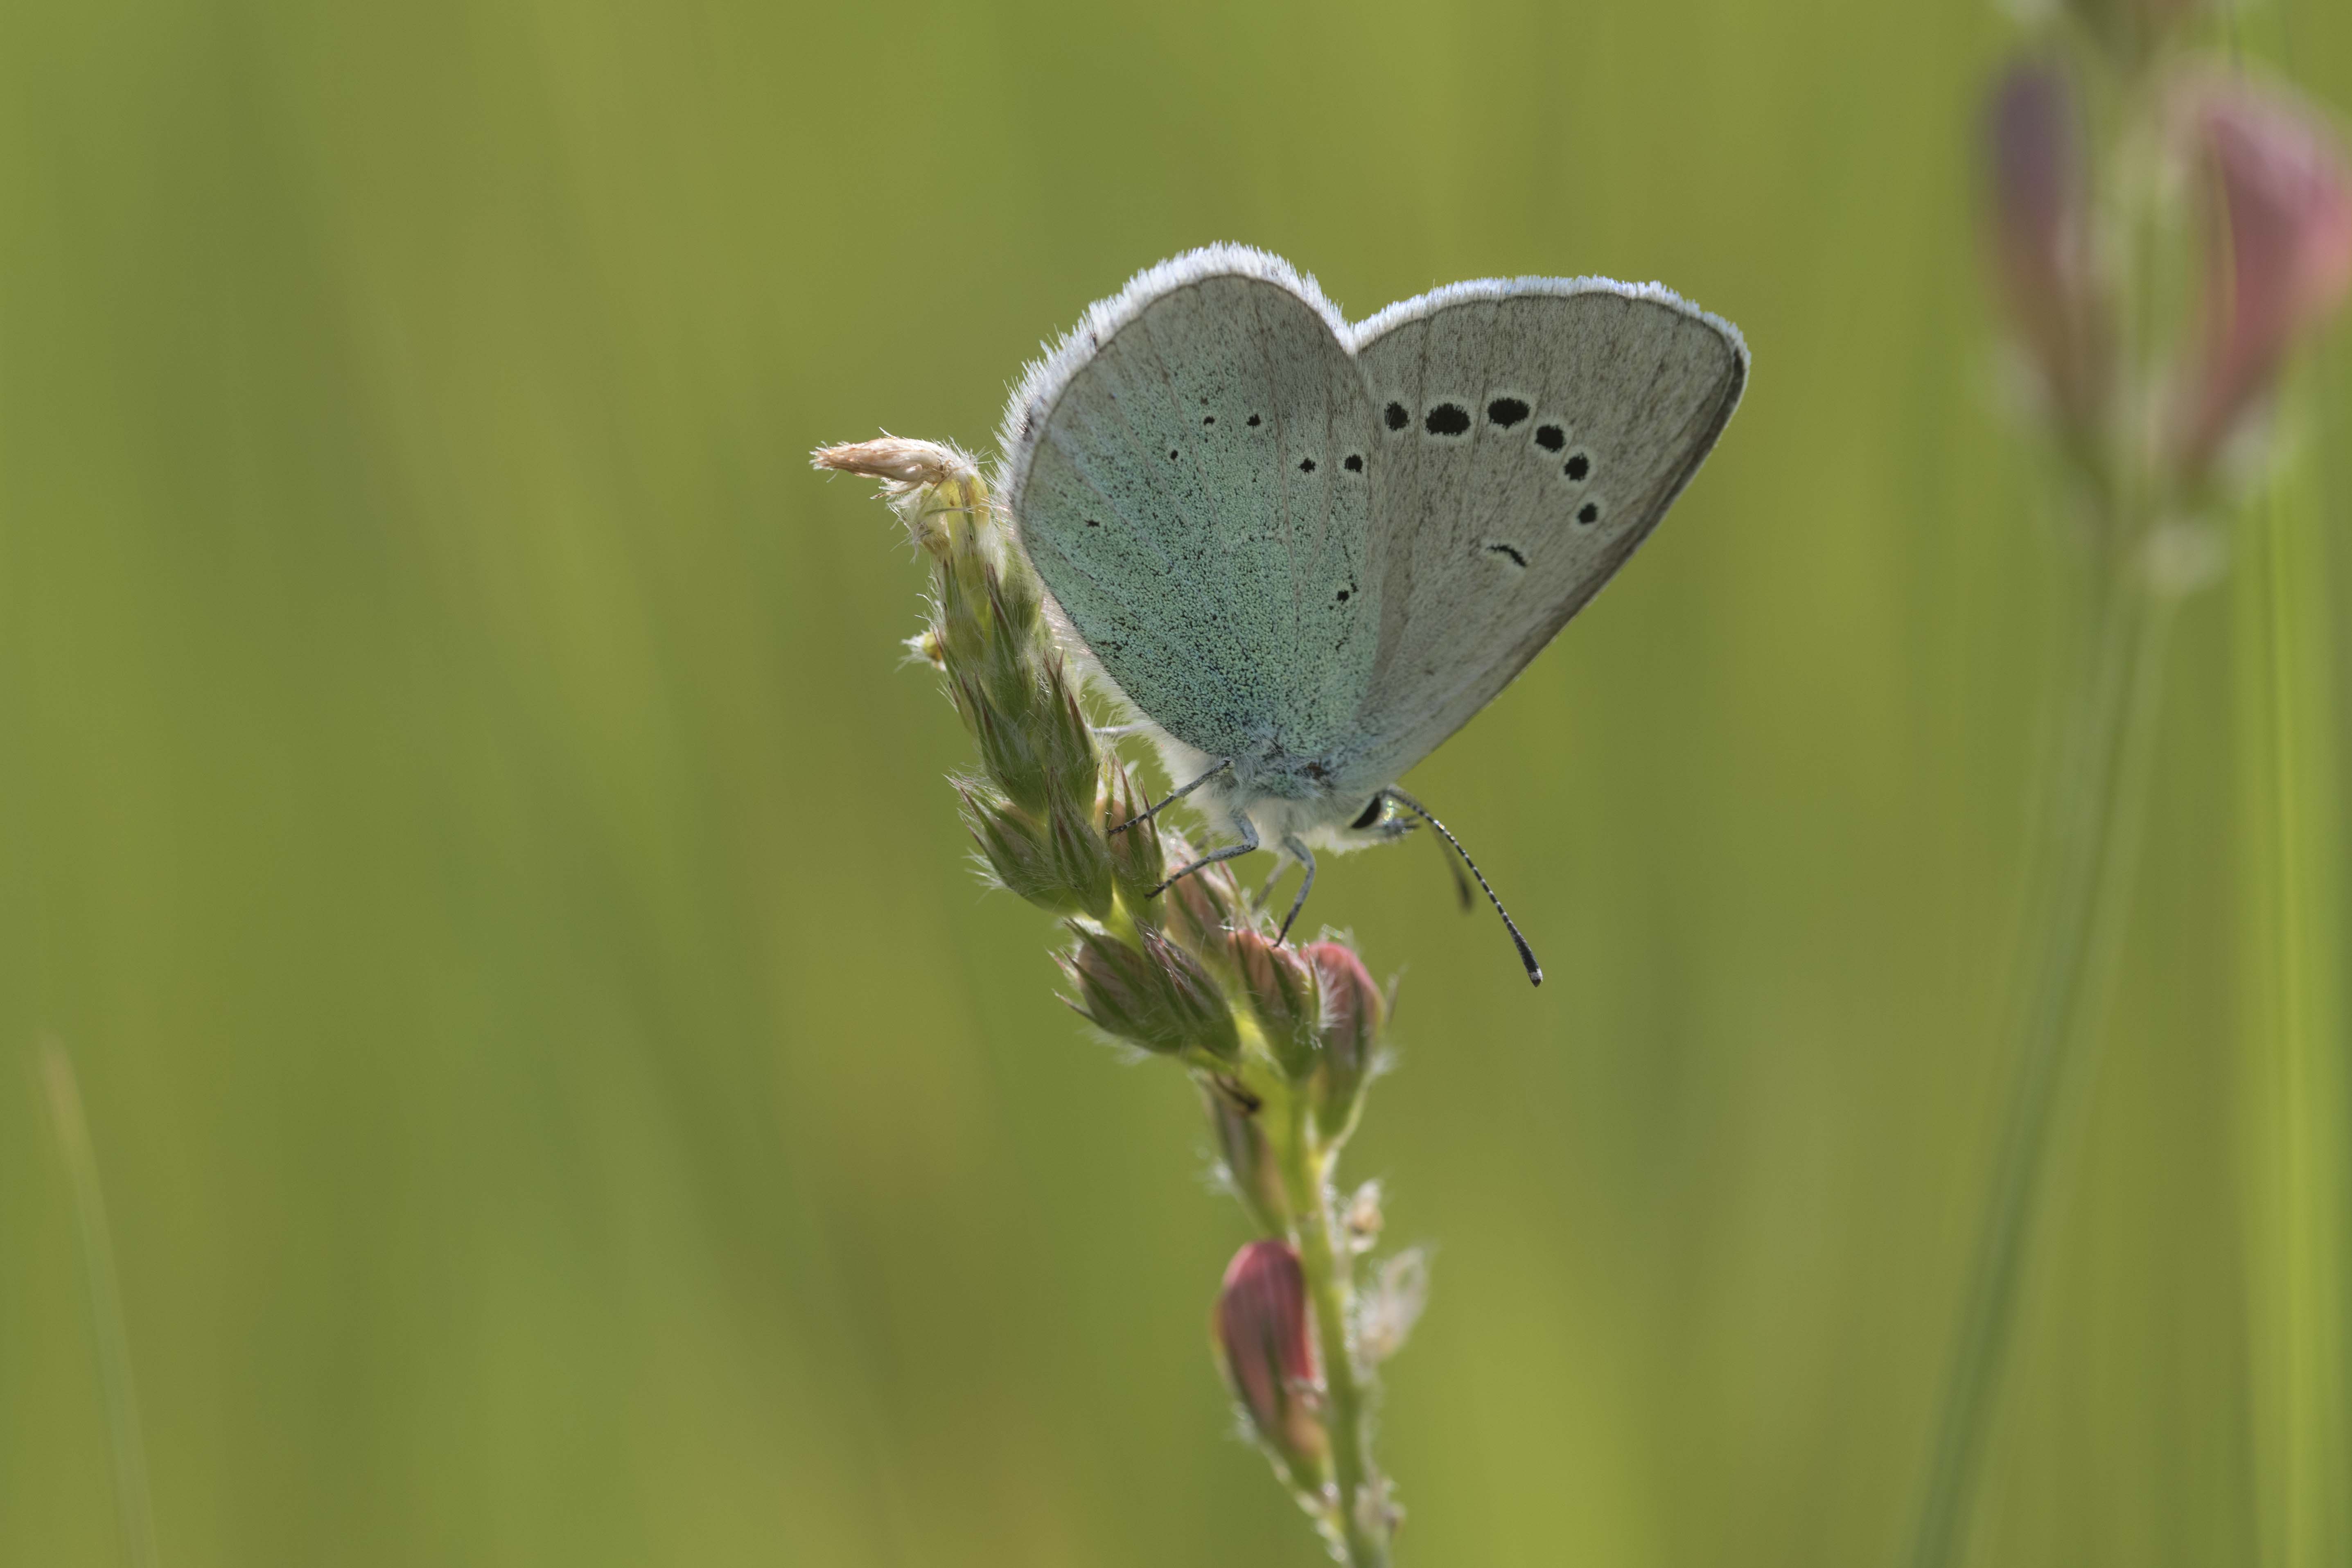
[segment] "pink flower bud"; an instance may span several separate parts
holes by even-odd
[[[2281,92],[2239,82],[2208,87],[2192,99],[2197,142],[2210,172],[2217,221],[2207,271],[2205,346],[2186,416],[2186,465],[2200,468],[2271,388],[2289,351],[2343,300],[2352,282],[2352,189],[2340,144],[2316,112]]]
[[[1328,1437],[1312,1405],[1318,1377],[1308,1329],[1305,1280],[1297,1254],[1285,1240],[1263,1239],[1244,1246],[1226,1270],[1215,1313],[1215,1341],[1229,1384],[1262,1440],[1291,1468],[1293,1483],[1304,1488],[1319,1470],[1328,1452]]]
[[[1170,936],[1224,973],[1230,966],[1229,941],[1232,930],[1246,923],[1239,915],[1243,895],[1230,870],[1223,864],[1210,866],[1169,886],[1160,897]],[[1171,866],[1183,866],[1196,858],[1192,846],[1174,828],[1163,828],[1161,834],[1163,857]]]
[[[1078,927],[1076,946],[1059,962],[1079,993],[1070,1005],[1103,1030],[1150,1051],[1165,1053],[1196,1050],[1220,1061],[1231,1061],[1239,1054],[1235,1023],[1224,996],[1194,958],[1148,928],[1140,932],[1140,945],[1134,948],[1103,931]]]
[[[1310,945],[1304,953],[1318,977],[1320,1004],[1318,1027],[1322,1056],[1318,1090],[1318,1121],[1328,1136],[1339,1136],[1352,1121],[1374,1062],[1377,1043],[1385,1020],[1386,1001],[1357,954],[1343,943],[1326,942]]]
[[[1248,997],[1276,1062],[1294,1082],[1305,1078],[1314,1066],[1318,1056],[1319,1012],[1315,972],[1306,958],[1293,949],[1278,946],[1256,931],[1244,930],[1233,932],[1228,944],[1244,994]]]
[[[2053,65],[2023,61],[2011,67],[1992,93],[1986,121],[1992,205],[1990,251],[2007,309],[2042,378],[2053,412],[2077,433],[2095,424],[2105,395],[2107,358],[2089,252],[2087,212],[2078,110],[2070,79]]]

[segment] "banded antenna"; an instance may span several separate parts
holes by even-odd
[[[1452,846],[1493,905],[1508,931],[1532,984],[1540,986],[1543,977],[1541,968],[1528,943],[1465,847],[1444,825],[1412,796],[1392,784],[1381,794],[1422,817]]]

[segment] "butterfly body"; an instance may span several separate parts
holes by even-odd
[[[1403,830],[1379,808],[1394,782],[1494,697],[1633,553],[1697,468],[1738,404],[1748,355],[1738,331],[1660,288],[1591,279],[1492,280],[1453,285],[1349,325],[1308,279],[1270,254],[1229,245],[1193,252],[1140,274],[1029,371],[1006,411],[1004,494],[1021,541],[1067,631],[1159,744],[1173,778],[1196,784],[1209,816],[1254,845],[1350,849]]]

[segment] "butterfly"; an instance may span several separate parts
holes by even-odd
[[[1316,848],[1347,850],[1402,835],[1420,818],[1462,847],[1397,781],[1495,697],[1616,572],[1649,534],[1715,445],[1743,394],[1749,357],[1738,330],[1660,286],[1542,278],[1464,281],[1397,304],[1351,326],[1308,277],[1264,250],[1221,245],[1191,252],[1141,272],[1026,371],[1003,419],[1004,496],[1018,542],[1048,592],[1056,622],[1158,748],[1177,787],[1145,816],[1190,795],[1234,840],[1174,871],[1168,882],[1270,844],[1304,869],[1284,937],[1313,887]],[[1481,875],[1534,983],[1542,973],[1525,940]]]

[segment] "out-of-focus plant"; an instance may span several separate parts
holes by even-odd
[[[2013,1019],[2014,1076],[1989,1203],[1910,1546],[1915,1568],[1946,1568],[1962,1553],[2039,1203],[2053,1159],[2063,1154],[2099,1032],[2126,918],[2170,618],[2179,599],[2219,575],[2277,458],[2274,410],[2286,362],[2352,286],[2352,177],[2327,121],[2285,89],[2229,70],[2197,47],[2209,7],[2196,0],[2073,0],[2045,17],[2045,36],[1994,84],[1986,111],[1989,261],[2070,501],[2082,564],[2076,662],[2066,726],[2052,768]]]
[[[1197,1084],[1227,1184],[1261,1235],[1233,1258],[1213,1311],[1213,1347],[1237,1404],[1241,1423],[1340,1560],[1357,1568],[1387,1563],[1401,1512],[1371,1452],[1378,1364],[1401,1347],[1423,1299],[1425,1270],[1416,1251],[1392,1257],[1360,1286],[1355,1261],[1376,1246],[1381,1223],[1376,1183],[1339,1195],[1334,1170],[1378,1069],[1389,1001],[1346,942],[1286,946],[1222,864],[1166,884],[1167,868],[1195,858],[1164,817],[1141,817],[1147,800],[1127,767],[1099,744],[1068,661],[1046,619],[1040,583],[998,519],[975,463],[957,450],[930,443],[888,438],[817,451],[817,468],[875,477],[936,573],[932,620],[909,646],[937,670],[980,755],[980,773],[955,782],[985,877],[1064,921],[1070,942],[1059,956],[1071,1006],[1105,1036],[1181,1066]]]

